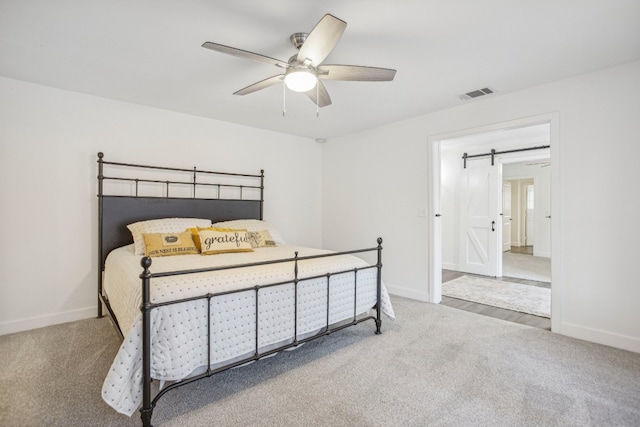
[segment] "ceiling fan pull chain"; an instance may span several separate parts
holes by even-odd
[[[319,117],[319,82],[316,82],[316,117]]]
[[[286,86],[283,82],[283,117],[286,117]]]

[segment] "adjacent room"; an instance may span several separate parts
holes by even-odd
[[[0,0],[0,234],[5,239],[0,258],[0,421],[1,426],[259,426],[535,425],[640,425],[640,292],[634,236],[640,235],[640,224],[632,219],[640,203],[640,119],[640,4],[637,0],[536,2],[486,1],[218,1],[170,2]]]
[[[550,201],[551,195],[550,124],[540,124],[449,139],[440,142],[440,175],[442,239],[440,243],[442,254],[442,286],[443,304],[460,309],[551,330],[551,212]]]

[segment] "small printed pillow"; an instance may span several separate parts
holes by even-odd
[[[181,233],[157,233],[143,234],[146,250],[145,255],[151,257],[193,254],[198,254],[199,252],[193,240],[190,232],[186,231]]]
[[[189,218],[162,218],[150,220],[141,221],[127,225],[132,235],[134,243],[134,253],[137,255],[145,255],[145,242],[142,234],[161,233],[177,233],[182,232],[191,227],[207,227],[211,225],[211,220],[207,219]]]
[[[267,247],[272,247],[276,246],[276,244],[268,230],[263,230],[259,231],[252,231],[248,232],[249,240],[252,248]]]
[[[272,237],[272,239],[277,245],[285,244],[284,239],[274,225],[266,221],[254,219],[242,219],[238,220],[233,220],[215,223],[212,225],[215,227],[245,229],[251,232],[255,232],[265,230],[269,232]]]
[[[252,247],[249,241],[248,232],[245,230],[232,230],[214,229],[200,229],[198,233],[201,241],[201,253],[204,255],[224,253],[235,252],[249,252],[253,251]]]

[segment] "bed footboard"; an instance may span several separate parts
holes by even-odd
[[[142,283],[142,302],[140,307],[142,314],[142,355],[143,395],[142,408],[140,409],[143,426],[150,427],[154,407],[160,398],[167,392],[173,389],[247,363],[321,337],[368,320],[375,321],[375,334],[381,334],[382,275],[382,239],[378,238],[376,247],[365,249],[303,257],[299,257],[296,251],[294,258],[232,266],[195,270],[170,272],[153,274],[150,270],[153,261],[148,257],[142,258],[141,263],[143,270],[140,276]],[[207,348],[208,360],[206,371],[178,382],[172,383],[152,396],[151,383],[151,313],[155,308],[197,300],[207,300]],[[158,303],[151,302],[150,289],[152,279],[156,277],[165,277],[219,270],[250,267],[278,263],[292,263],[293,263],[293,280],[254,286],[249,288],[217,293],[209,293],[196,297]],[[221,295],[247,291],[255,291],[255,351],[252,355],[212,369],[211,352],[211,299]],[[294,330],[291,342],[261,352],[259,346],[259,290],[288,284],[293,284],[294,292]],[[326,278],[327,289],[326,324],[320,331],[298,340],[298,284],[302,281]],[[304,260],[369,252],[377,252],[377,261],[375,265],[336,272],[327,273],[319,276],[299,278],[298,263]],[[329,292],[331,276],[339,274],[350,274],[354,274],[354,294],[353,317],[337,324],[330,324],[329,316],[330,306]],[[376,269],[376,292],[375,315],[358,315],[357,308],[358,273],[368,269]]]

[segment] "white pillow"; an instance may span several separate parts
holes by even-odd
[[[182,232],[192,227],[208,227],[212,224],[210,219],[187,218],[164,218],[158,219],[141,221],[127,225],[132,235],[134,242],[134,253],[137,255],[145,255],[146,249],[143,234],[156,233],[171,233]]]
[[[269,222],[255,219],[241,219],[237,220],[233,220],[214,223],[213,227],[223,228],[244,229],[250,232],[256,232],[264,230],[267,230],[275,243],[279,245],[285,243],[284,239],[276,228],[271,224]]]

